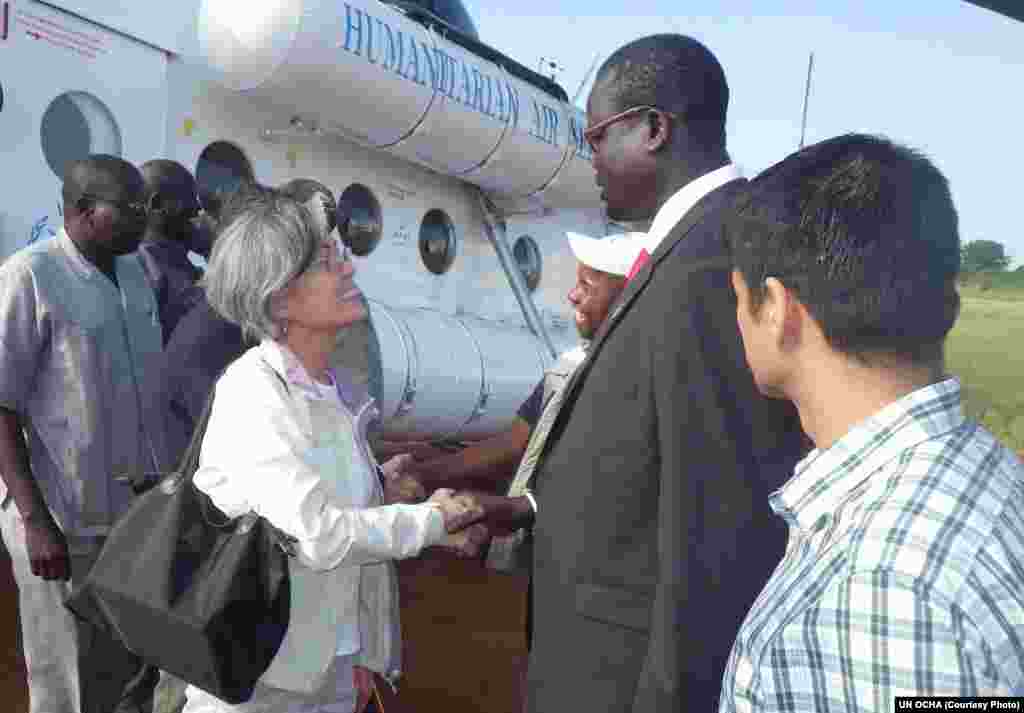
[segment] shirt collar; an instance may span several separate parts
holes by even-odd
[[[89,261],[81,252],[63,226],[59,232],[57,238],[58,242],[65,254],[72,268],[78,275],[84,279],[89,280],[93,279],[101,274],[98,268]]]
[[[728,164],[705,174],[688,183],[671,196],[659,209],[644,240],[644,246],[649,254],[653,254],[661,242],[694,206],[703,198],[726,183],[742,177],[742,171],[734,164]]]
[[[325,400],[323,385],[317,383],[303,366],[296,355],[285,345],[273,339],[263,339],[259,346],[264,359],[289,385],[311,400]],[[347,369],[330,367],[327,372],[334,388],[331,398],[336,394],[349,409],[355,410],[371,398],[358,386],[352,382]]]
[[[188,246],[181,241],[158,235],[152,234],[147,234],[139,246],[139,251],[150,252],[156,251],[163,254],[167,254],[185,257],[189,251]]]
[[[557,363],[564,365],[569,365],[574,368],[583,362],[587,356],[591,342],[588,340],[582,342],[575,347],[560,354]]]
[[[957,378],[949,378],[917,390],[892,403],[855,426],[828,449],[811,451],[795,468],[794,476],[770,497],[770,503],[774,511],[788,521],[795,521],[802,530],[811,531],[822,517],[835,513],[852,492],[859,488],[880,467],[908,449],[959,428],[965,422],[961,407],[961,387]]]
[[[91,280],[100,277],[107,278],[99,269],[83,255],[63,226],[59,232],[56,239],[61,248],[64,252],[74,272],[84,279]],[[122,273],[122,259],[134,257],[121,255],[114,258],[113,264],[115,272],[119,279]]]
[[[260,344],[261,353],[264,359],[289,385],[307,397],[313,400],[323,400],[324,396],[321,390],[294,353],[285,345],[273,339],[263,339]],[[332,382],[336,383],[333,369],[328,368],[327,372]]]

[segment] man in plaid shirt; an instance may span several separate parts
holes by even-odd
[[[723,681],[719,712],[816,711],[893,711],[895,695],[1004,696],[1024,693],[1024,465],[986,430],[963,417],[959,381],[944,374],[943,343],[960,309],[955,283],[960,261],[957,216],[945,178],[926,157],[881,138],[849,134],[805,148],[753,180],[726,232],[734,253],[738,320],[748,362],[763,393],[793,401],[816,448],[796,468],[793,477],[771,497],[770,507],[789,525],[787,553],[750,610],[738,634]]]

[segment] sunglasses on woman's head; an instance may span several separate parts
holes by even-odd
[[[343,265],[351,259],[351,251],[338,235],[335,234],[320,243],[317,256],[313,260],[310,265],[310,269],[324,269],[332,271],[340,269]]]

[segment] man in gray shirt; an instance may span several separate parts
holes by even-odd
[[[78,623],[62,606],[67,593],[89,570],[115,520],[125,511],[133,495],[130,485],[118,478],[158,469],[141,397],[161,348],[161,331],[154,297],[135,255],[146,219],[142,176],[134,166],[113,156],[96,155],[69,164],[63,186],[65,226],[55,239],[28,246],[0,265],[0,522],[18,586],[24,650],[30,685],[30,713],[127,713],[139,710],[131,694],[142,664],[120,644]]]

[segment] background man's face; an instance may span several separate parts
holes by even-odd
[[[620,294],[625,282],[624,278],[594,269],[582,263],[578,263],[577,274],[577,282],[568,294],[568,299],[575,309],[575,322],[577,330],[583,339],[591,339],[607,316],[611,305]]]
[[[84,196],[90,205],[80,217],[88,241],[94,249],[114,256],[127,254],[136,250],[143,235],[147,224],[147,212],[145,188],[140,174],[120,180],[110,179],[97,184]]]
[[[143,190],[127,190],[119,191],[117,200],[100,200],[96,202],[97,227],[101,230],[99,242],[114,255],[122,255],[130,253],[137,249],[146,228],[146,216]]]

